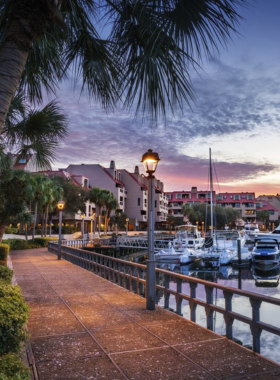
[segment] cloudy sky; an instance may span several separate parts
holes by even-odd
[[[133,171],[135,165],[140,165],[142,155],[148,148],[158,152],[161,158],[156,175],[164,182],[166,191],[177,190],[188,190],[195,185],[201,190],[209,189],[208,180],[208,168],[209,148],[211,148],[218,183],[214,186],[216,191],[254,191],[258,194],[269,193],[280,193],[279,183],[280,173],[279,159],[280,131],[280,0],[250,0],[251,8],[240,10],[245,19],[238,30],[242,36],[234,36],[226,50],[220,50],[220,55],[216,54],[210,62],[204,62],[202,71],[192,77],[196,100],[191,110],[186,106],[183,114],[179,111],[164,124],[160,124],[155,128],[139,119],[135,121],[133,115],[127,112],[107,114],[98,105],[88,101],[86,96],[80,96],[79,90],[74,92],[72,83],[65,83],[58,94],[62,105],[70,120],[70,134],[61,145],[54,167],[65,167],[70,164],[97,163],[108,167],[110,160],[115,160],[117,167]]]

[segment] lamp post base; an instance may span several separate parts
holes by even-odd
[[[149,310],[155,310],[156,308],[156,274],[155,270],[156,264],[155,260],[147,260],[147,264],[146,283],[146,309]]]

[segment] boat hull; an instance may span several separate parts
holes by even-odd
[[[278,254],[262,255],[252,255],[252,261],[255,267],[256,268],[262,271],[267,271],[272,270],[278,268],[279,264],[279,254],[277,253]]]

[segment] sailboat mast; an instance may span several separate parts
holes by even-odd
[[[213,203],[213,186],[212,171],[211,154],[211,148],[209,148],[209,154],[210,172],[210,207],[211,213],[211,228],[210,235],[212,239],[213,237]]]

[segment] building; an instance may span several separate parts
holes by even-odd
[[[264,210],[270,211],[269,212],[269,222],[274,223],[277,221],[278,224],[280,206],[280,199],[278,196],[266,195],[261,195],[263,196],[258,196],[256,200],[256,205],[257,211]],[[279,210],[275,207],[275,205],[279,207]]]
[[[254,192],[248,192],[244,193],[244,192],[238,193],[240,192],[226,193],[221,193],[217,194],[216,199],[216,204],[222,207],[231,207],[237,209],[240,213],[240,217],[245,218],[247,222],[254,223],[256,222],[256,200]]]
[[[139,167],[135,165],[135,170],[131,173],[124,169],[121,170],[123,180],[127,191],[126,214],[134,225],[140,229],[147,227],[148,217],[148,181],[145,175],[139,173]],[[155,224],[157,228],[159,228],[164,225],[167,219],[168,208],[167,207],[168,201],[164,193],[164,184],[160,180],[155,178]]]
[[[196,187],[192,187],[190,191],[184,191],[165,192],[165,195],[168,201],[168,214],[179,217],[183,217],[182,211],[182,207],[185,203],[190,205],[202,203],[211,205],[211,196],[210,191],[198,191]],[[215,204],[216,196],[215,190],[212,193],[212,203]]]

